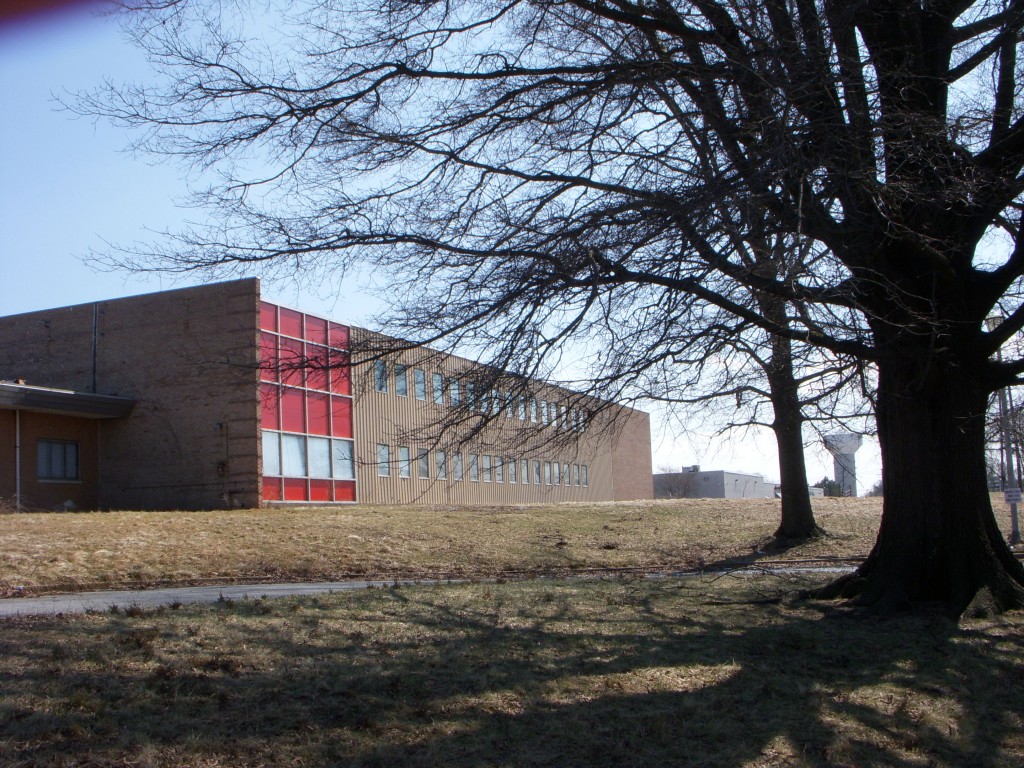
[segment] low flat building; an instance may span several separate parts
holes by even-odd
[[[650,425],[647,414],[541,382],[517,379],[459,357],[421,348],[263,300],[258,279],[248,279],[0,317],[0,430],[0,499],[24,508],[192,509],[311,503],[513,503],[652,498]]]
[[[706,471],[696,467],[684,472],[654,474],[653,481],[655,498],[726,498],[730,499],[753,498],[776,498],[778,487],[775,483],[765,481],[764,476],[718,470]]]

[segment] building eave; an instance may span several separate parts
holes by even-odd
[[[8,382],[0,382],[0,410],[12,410],[95,419],[108,419],[125,417],[131,413],[136,401],[128,398],[44,387]]]

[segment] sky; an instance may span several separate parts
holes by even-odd
[[[187,221],[202,221],[203,212],[182,207],[190,182],[182,167],[126,151],[131,135],[105,122],[76,116],[60,108],[56,97],[95,88],[105,81],[144,81],[148,72],[144,57],[122,39],[115,19],[98,12],[102,4],[85,2],[25,18],[0,17],[0,98],[6,117],[0,124],[0,309],[0,316],[197,284],[199,279],[96,270],[86,259],[91,252],[103,252],[110,243],[127,244],[153,240],[155,232],[175,229]],[[684,428],[666,425],[656,413],[652,417],[654,468],[692,466],[756,473],[777,481],[777,458],[771,433],[765,430],[747,430],[722,439],[699,418]],[[354,325],[369,325],[376,306],[357,279],[339,286],[328,283],[315,288],[300,282],[263,283],[263,294],[269,300]],[[869,437],[857,455],[859,493],[865,493],[881,476],[878,445]],[[832,475],[832,459],[818,440],[809,440],[805,453],[811,481]]]

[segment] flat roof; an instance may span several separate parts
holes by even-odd
[[[4,381],[0,381],[0,410],[14,410],[70,416],[82,418],[103,419],[124,417],[129,415],[135,404],[134,400],[128,398],[29,385]]]

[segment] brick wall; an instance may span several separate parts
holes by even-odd
[[[614,500],[650,499],[654,497],[653,486],[651,438],[649,414],[640,411],[621,407],[618,418],[618,431],[614,438],[612,453],[612,463],[614,483]]]
[[[99,506],[107,508],[208,508],[232,505],[251,506],[258,504],[259,414],[257,351],[259,281],[248,279],[0,318],[0,378],[23,378],[30,384],[129,397],[138,403],[130,418],[100,423],[100,471]]]

